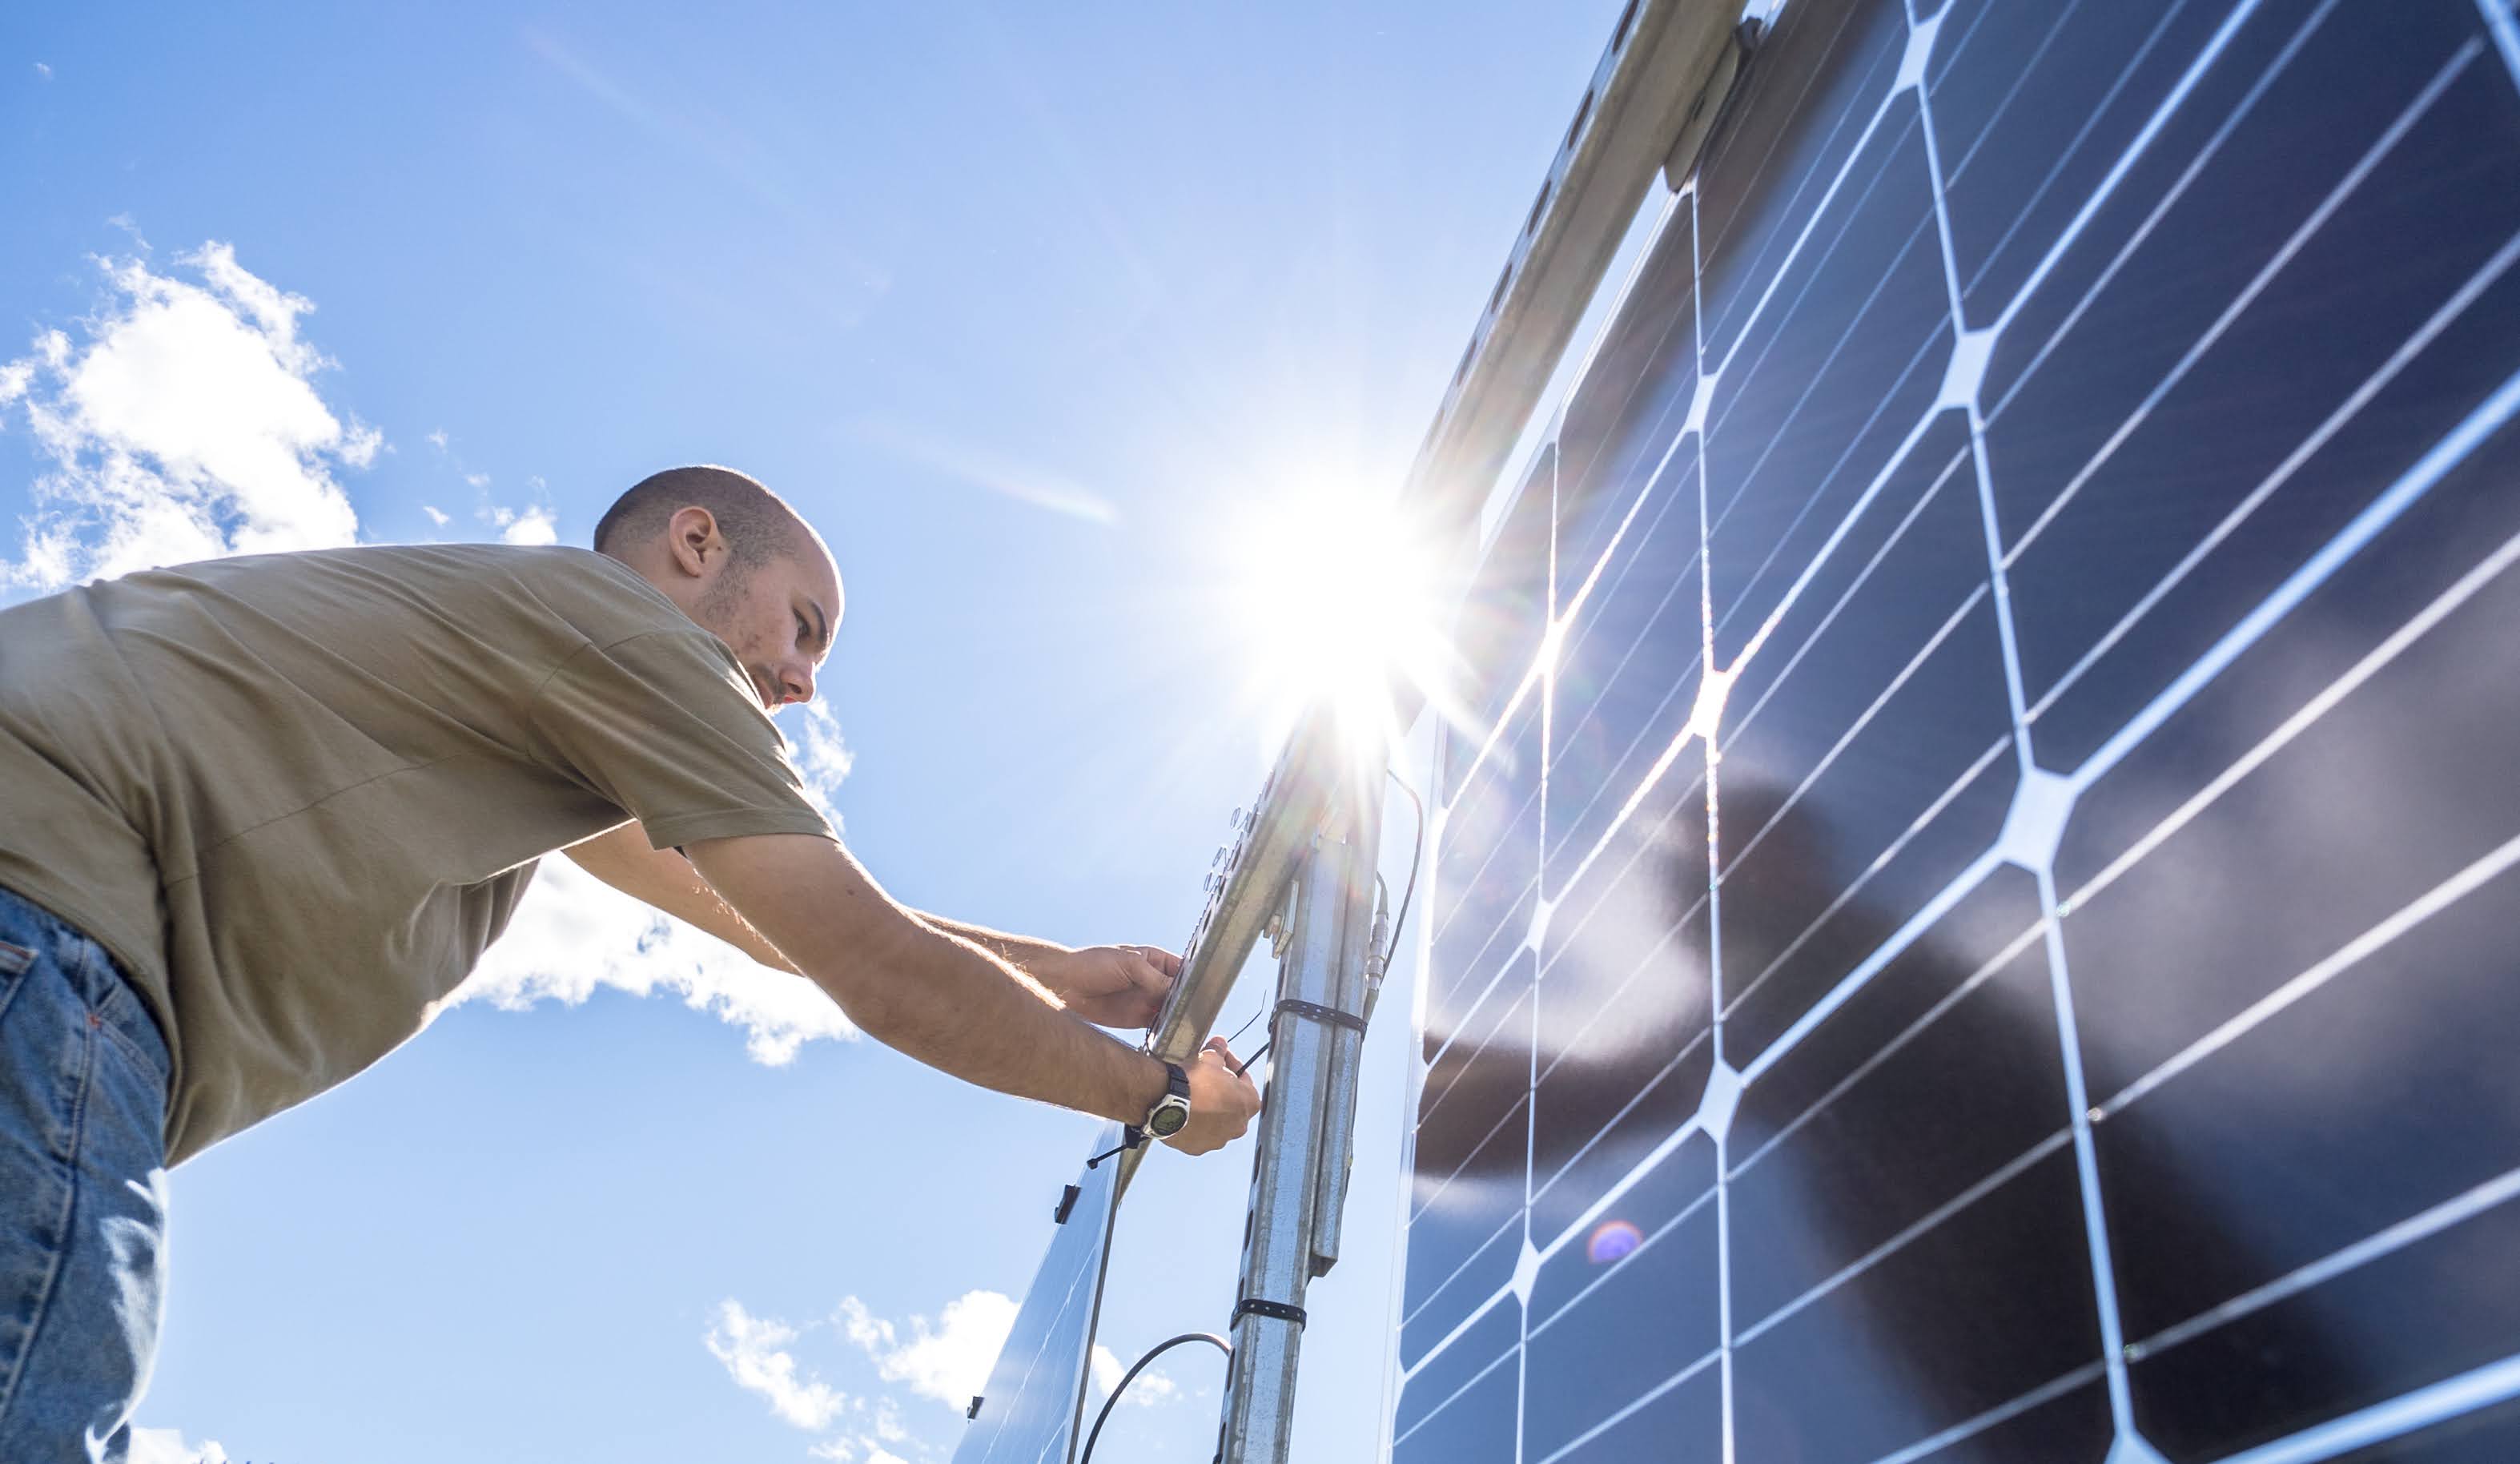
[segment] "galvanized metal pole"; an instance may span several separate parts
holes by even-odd
[[[1333,796],[1331,818],[1300,868],[1271,1031],[1271,1075],[1255,1148],[1255,1164],[1218,1456],[1226,1464],[1283,1464],[1289,1454],[1306,1289],[1323,1264],[1316,1257],[1326,1188],[1342,1189],[1353,1111],[1379,836],[1381,760],[1366,761],[1372,772]]]
[[[1314,1210],[1310,1272],[1313,1277],[1325,1276],[1338,1259],[1344,1203],[1349,1183],[1365,1023],[1372,1002],[1368,982],[1380,977],[1383,913],[1376,892],[1386,753],[1377,742],[1351,794],[1349,845],[1353,852],[1348,874],[1351,885],[1332,1006],[1356,1019],[1354,1025],[1331,1024],[1324,1033],[1330,1089],[1315,1147]]]

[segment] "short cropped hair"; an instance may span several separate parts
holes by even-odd
[[[618,559],[639,544],[662,534],[673,515],[686,507],[700,507],[710,512],[723,537],[739,559],[757,566],[800,551],[808,537],[802,519],[788,503],[753,478],[723,466],[698,465],[668,469],[648,477],[631,487],[607,511],[595,529],[593,548]]]

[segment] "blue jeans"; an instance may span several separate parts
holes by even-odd
[[[0,1459],[15,1464],[127,1458],[132,1415],[156,1355],[164,1281],[165,1172],[163,1135],[171,1059],[161,1034],[112,958],[82,932],[0,888]]]

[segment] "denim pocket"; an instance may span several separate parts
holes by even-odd
[[[37,951],[0,939],[0,977],[14,977],[22,974],[31,967],[37,955]]]

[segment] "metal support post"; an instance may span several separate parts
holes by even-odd
[[[1332,816],[1297,871],[1295,902],[1271,1026],[1271,1074],[1255,1148],[1255,1164],[1218,1458],[1224,1464],[1282,1464],[1289,1452],[1306,1286],[1328,1263],[1318,1253],[1325,1237],[1335,1258],[1335,1194],[1343,1194],[1355,1099],[1379,840],[1381,763],[1373,760],[1371,777],[1333,801]],[[1333,1216],[1326,1230],[1320,1222],[1326,1204]]]
[[[1328,1274],[1338,1258],[1344,1203],[1349,1183],[1365,1025],[1372,1004],[1371,984],[1379,982],[1386,914],[1376,893],[1383,785],[1379,760],[1354,792],[1348,875],[1351,885],[1332,1006],[1356,1018],[1354,1025],[1332,1024],[1322,1035],[1328,1045],[1328,1077],[1330,1089],[1316,1147],[1310,1273],[1315,1278]]]

